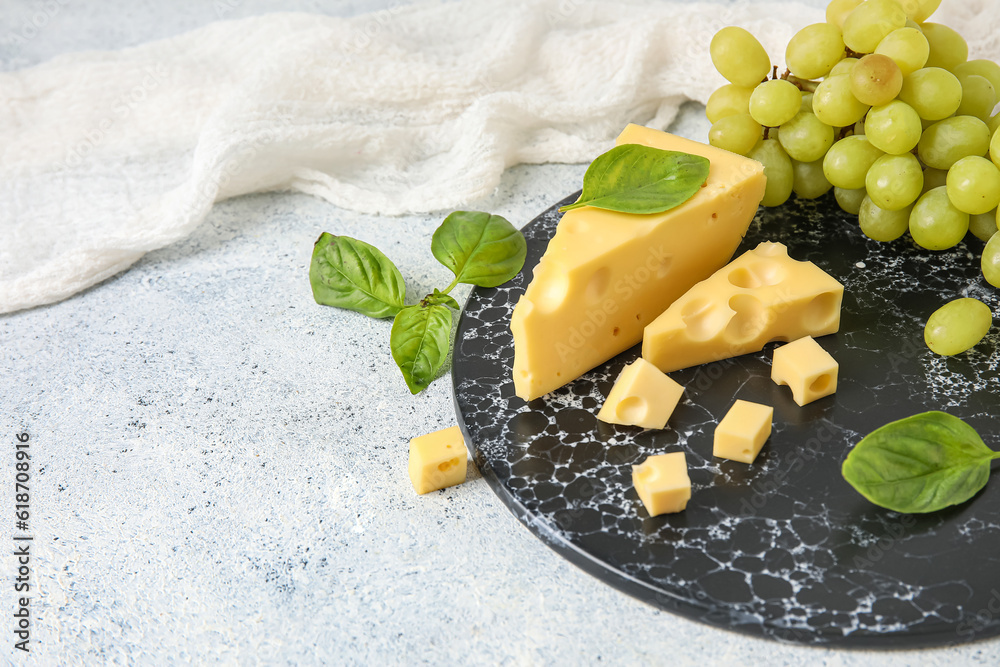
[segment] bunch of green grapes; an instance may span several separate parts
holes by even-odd
[[[997,208],[1000,201],[1000,114],[993,114],[1000,97],[1000,66],[989,60],[968,60],[968,47],[963,37],[949,27],[927,21],[942,0],[831,0],[826,11],[826,22],[807,26],[791,38],[785,53],[786,70],[781,76],[758,39],[740,27],[725,27],[714,36],[709,49],[714,66],[730,82],[715,91],[707,102],[711,144],[757,160],[764,165],[767,181],[763,205],[778,206],[794,192],[800,198],[815,198],[833,189],[837,203],[846,211],[858,215],[861,230],[875,241],[892,241],[907,233],[922,247],[940,251],[958,244],[968,232],[987,242],[980,261],[986,281],[1000,288],[1000,221]]]

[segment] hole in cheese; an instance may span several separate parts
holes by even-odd
[[[819,376],[811,383],[809,388],[811,392],[824,392],[829,386],[832,378],[827,373]]]
[[[730,283],[735,286],[741,288],[750,289],[758,287],[761,283],[754,274],[750,272],[747,268],[742,267],[731,271],[728,277]]]
[[[458,465],[459,461],[458,458],[453,458],[438,465],[439,471],[444,472]]]
[[[629,396],[620,402],[616,409],[617,416],[623,421],[627,423],[634,423],[642,420],[647,416],[648,410],[648,405],[646,400],[639,396]]]
[[[824,329],[830,326],[840,310],[837,307],[837,295],[831,292],[825,292],[813,298],[804,311],[803,318],[803,325],[808,329],[812,331],[816,331]]]
[[[753,265],[750,269],[758,279],[762,285],[771,286],[779,284],[785,280],[787,272],[784,266],[775,261],[762,261]]]
[[[605,297],[610,281],[610,270],[606,267],[602,267],[593,274],[588,283],[586,291],[586,298],[591,303],[596,303],[600,301]]]
[[[534,301],[538,308],[543,311],[550,312],[559,308],[564,302],[567,297],[569,291],[570,285],[568,278],[565,274],[558,274],[553,271],[548,274],[545,280],[541,283],[544,287]]]
[[[616,326],[616,327],[613,328],[612,333],[613,336],[618,336],[620,332],[620,328]]]
[[[730,299],[728,305],[735,312],[730,320],[726,330],[726,339],[733,343],[744,343],[754,340],[764,332],[767,322],[767,313],[760,300],[749,294],[737,294]]]
[[[682,318],[685,324],[685,331],[688,338],[698,341],[702,341],[711,339],[724,329],[729,321],[730,313],[726,312],[724,308],[716,308],[711,300],[703,297],[692,301],[685,306],[682,312]]]

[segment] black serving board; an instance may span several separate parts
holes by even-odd
[[[923,326],[930,313],[951,298],[974,295],[998,311],[998,293],[980,277],[978,256],[983,244],[971,237],[953,250],[934,253],[917,248],[907,237],[886,245],[869,240],[858,230],[856,218],[839,211],[831,195],[814,201],[796,200],[758,213],[737,255],[768,239],[786,244],[793,259],[811,260],[846,285],[840,332],[817,339],[841,364],[837,393],[801,408],[791,400],[790,391],[770,381],[771,344],[762,352],[669,374],[685,387],[685,395],[664,431],[602,424],[595,416],[623,366],[640,356],[638,345],[553,393],[528,403],[514,396],[511,374],[513,355],[509,318],[561,216],[553,206],[524,228],[529,251],[523,272],[502,288],[475,289],[465,306],[456,337],[453,377],[458,417],[484,478],[520,521],[558,553],[601,580],[663,609],[726,629],[795,643],[881,648],[949,645],[1000,634],[1000,478],[967,503],[930,515],[902,515],[872,506],[842,479],[839,467],[850,448],[866,434],[887,422],[930,409],[945,410],[970,422],[993,449],[1000,449],[994,416],[1000,406],[1000,353],[995,332],[969,353],[945,359],[931,354],[923,343]],[[631,469],[651,454],[686,451],[693,496],[683,513],[649,518],[631,484]],[[737,397],[774,406],[773,433],[752,466],[711,457],[714,426]]]

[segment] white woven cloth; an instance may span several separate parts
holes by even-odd
[[[26,70],[0,75],[0,313],[58,301],[127,268],[145,253],[184,238],[203,221],[213,202],[249,192],[288,189],[314,194],[345,208],[388,215],[455,208],[493,192],[504,169],[517,163],[580,162],[592,160],[629,121],[665,128],[685,100],[704,101],[721,80],[711,67],[707,49],[712,33],[727,24],[742,25],[759,37],[779,65],[788,38],[802,25],[822,20],[822,11],[796,3],[705,4],[576,0],[488,1],[415,5],[349,20],[302,14],[277,14],[214,24],[180,36],[121,51],[72,54]],[[968,36],[974,53],[998,55],[998,0],[945,1],[951,13],[945,20]]]

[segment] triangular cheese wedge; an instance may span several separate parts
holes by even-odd
[[[641,341],[643,329],[688,289],[728,262],[758,209],[765,185],[763,167],[757,162],[714,147],[636,125],[628,125],[617,139],[617,145],[631,143],[700,155],[710,159],[710,172],[705,186],[687,202],[664,213],[645,215],[626,214],[585,207],[566,212],[534,272],[532,281],[514,309],[511,322],[515,352],[513,375],[516,394],[526,400],[537,398],[565,384]]]
[[[791,259],[782,243],[763,242],[688,291],[646,328],[643,341],[643,357],[664,372],[670,371],[759,351],[770,341],[777,340],[788,342],[807,336],[817,337],[839,330],[843,285],[812,263]]]

